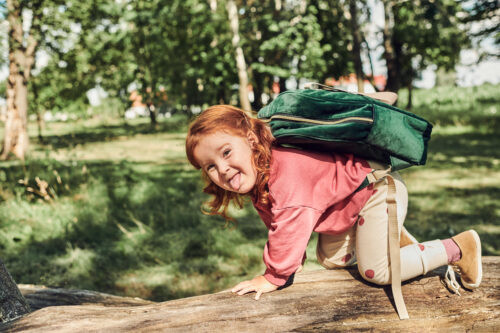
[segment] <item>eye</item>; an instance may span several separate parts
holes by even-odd
[[[225,157],[229,156],[231,152],[231,150],[230,149],[226,149],[225,151],[224,149],[223,156]]]
[[[216,166],[213,164],[211,164],[206,167],[206,171],[208,172],[214,168]]]

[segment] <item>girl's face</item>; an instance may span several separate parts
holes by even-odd
[[[247,137],[243,137],[220,131],[212,134],[208,134],[203,137],[194,149],[193,153],[196,160],[212,181],[218,186],[226,190],[243,194],[250,192],[253,188],[256,182],[257,174],[253,164],[252,151],[252,144],[256,142],[256,138],[252,133]]]

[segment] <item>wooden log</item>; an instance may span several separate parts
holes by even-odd
[[[259,301],[254,300],[255,293],[237,297],[229,291],[147,305],[131,307],[114,307],[98,305],[61,306],[43,308],[15,322],[0,327],[13,332],[81,332],[108,331],[153,332],[157,331],[180,332],[283,332],[296,331],[303,332],[360,331],[408,331],[413,332],[446,331],[487,331],[500,332],[500,257],[484,257],[482,286],[473,292],[462,290],[462,296],[450,293],[442,283],[440,278],[444,273],[444,267],[431,272],[424,277],[414,279],[403,284],[403,293],[410,316],[410,320],[399,320],[390,298],[390,288],[371,285],[363,280],[355,268],[335,270],[322,270],[297,274],[293,285],[283,290],[263,295]]]
[[[155,302],[144,300],[139,298],[123,297],[87,290],[75,290],[55,288],[48,288],[44,286],[31,285],[27,284],[19,284],[18,287],[33,311],[50,306],[79,305],[86,305],[90,304],[97,305],[119,307],[130,307],[143,305],[154,304]]]

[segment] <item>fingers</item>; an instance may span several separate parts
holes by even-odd
[[[236,293],[241,296],[242,295],[252,292],[256,292],[257,294],[255,298],[257,300],[259,299],[263,292],[263,291],[259,289],[250,282],[252,281],[244,281],[233,287],[231,291],[234,293]]]
[[[249,282],[251,281],[244,281],[242,282],[241,282],[232,288],[231,291],[234,293],[239,291],[249,286]]]
[[[239,294],[240,296],[250,292],[256,291],[256,288],[252,287],[254,286],[250,286],[245,288],[244,288],[237,292],[238,296]]]

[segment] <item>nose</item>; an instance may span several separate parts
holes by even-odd
[[[219,169],[219,173],[223,174],[223,175],[227,174],[230,168],[229,169],[229,164],[225,162],[220,162],[218,169]]]

